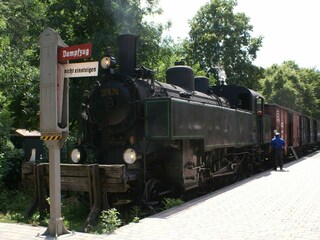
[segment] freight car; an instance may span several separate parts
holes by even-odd
[[[120,35],[119,40],[119,71],[116,71],[116,60],[108,50],[106,56],[101,62],[101,66],[105,69],[104,78],[99,81],[91,93],[86,98],[83,104],[84,135],[76,149],[72,153],[73,162],[78,162],[83,160],[84,147],[94,149],[96,161],[101,164],[112,164],[125,165],[126,173],[120,182],[125,186],[107,196],[112,196],[113,200],[127,198],[148,203],[157,201],[167,193],[181,194],[191,189],[205,190],[221,180],[242,177],[261,169],[270,162],[268,155],[269,144],[274,127],[272,117],[266,115],[264,99],[260,94],[244,87],[223,85],[214,87],[209,87],[209,79],[202,77],[195,77],[192,69],[180,62],[166,71],[166,83],[155,81],[153,71],[143,67],[137,68],[136,59],[136,37],[132,35]],[[299,121],[300,126],[304,126],[303,117]],[[303,130],[299,133],[302,137]]]
[[[284,139],[286,139],[286,147],[300,155],[306,154],[309,151],[315,150],[319,146],[320,138],[319,133],[320,129],[319,121],[313,118],[306,116],[295,111],[275,104],[265,104],[265,113],[270,116],[272,120],[271,125],[272,129],[279,132]]]

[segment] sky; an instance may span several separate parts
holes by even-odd
[[[245,13],[250,19],[250,23],[253,27],[252,36],[263,36],[263,46],[257,54],[257,58],[254,62],[255,65],[263,67],[269,67],[273,64],[280,64],[285,61],[292,60],[296,62],[300,67],[320,69],[320,0],[238,0],[238,5],[234,11]],[[172,21],[172,28],[167,34],[175,39],[188,37],[189,28],[188,21],[194,16],[201,6],[202,6],[210,0],[160,0],[160,5],[164,11],[162,15],[153,20],[161,22]]]

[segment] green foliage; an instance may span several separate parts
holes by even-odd
[[[140,221],[140,218],[136,216],[135,216],[132,221],[132,222],[137,223]]]
[[[119,217],[120,213],[114,208],[113,208],[111,209],[110,209],[102,211],[100,218],[101,219],[102,233],[110,233],[117,229],[121,224],[121,220]]]
[[[13,125],[17,128],[23,128],[34,129],[38,127],[38,123],[37,114],[39,110],[38,104],[39,84],[39,53],[38,41],[44,17],[44,5],[36,0],[24,0],[20,1],[16,0],[5,0],[0,2],[0,32],[1,36],[0,45],[0,93],[5,97],[5,108],[10,112],[13,119]]]
[[[87,205],[83,204],[79,201],[80,196],[78,196],[75,194],[71,193],[70,195],[65,196],[62,200],[62,209],[61,209],[65,227],[70,230],[79,231],[83,231],[83,227],[84,221],[87,217],[89,213],[89,208]]]
[[[169,209],[173,207],[178,206],[184,203],[184,201],[180,199],[168,198],[164,198],[164,199],[162,203],[164,207],[164,210]]]
[[[190,22],[191,29],[189,34],[191,38],[183,44],[188,55],[188,62],[199,63],[204,70],[210,75],[214,75],[218,80],[218,68],[224,67],[227,77],[227,83],[230,84],[244,85],[251,88],[259,88],[257,79],[262,73],[262,69],[254,66],[252,62],[256,57],[256,53],[262,45],[262,37],[255,38],[251,37],[250,32],[252,32],[253,26],[249,24],[249,18],[243,13],[234,13],[233,10],[237,3],[235,0],[212,0],[201,8]]]
[[[147,50],[143,52],[145,60],[146,59],[148,59],[148,61],[144,61],[144,65],[149,66],[156,71],[156,79],[160,81],[165,82],[166,80],[166,71],[169,67],[174,66],[175,62],[184,59],[184,55],[182,47],[179,45],[174,43],[172,39],[168,38],[164,38],[166,39],[158,40],[161,42],[159,48],[158,46],[158,51],[153,51],[151,52]]]
[[[19,49],[9,47],[0,52],[0,94],[4,97],[3,103],[7,109],[11,112],[13,122],[11,123],[17,128],[25,128],[34,129],[38,127],[39,97],[39,69],[30,65],[27,59]]]
[[[133,208],[132,206],[132,210],[131,208],[130,214],[132,218],[132,222],[137,223],[140,221],[141,209],[139,206],[134,206]]]
[[[263,86],[262,93],[265,97],[267,102],[274,103],[290,108],[307,115],[316,117],[320,117],[320,114],[318,106],[319,100],[319,91],[318,91],[320,76],[320,72],[310,69],[300,68],[296,63],[289,61],[280,65],[274,65],[265,70],[265,77],[261,81],[261,85]]]
[[[39,225],[42,226],[48,226],[49,221],[50,217],[49,212],[45,211],[45,215],[43,216],[41,216],[39,212],[35,212],[31,217],[31,218],[27,220],[29,225],[30,224],[31,224],[35,226]]]
[[[12,124],[12,119],[10,114],[7,110],[3,109],[0,112],[0,186],[5,185],[6,187],[13,188],[17,187],[20,181],[20,175],[22,159],[23,154],[21,150],[15,149],[12,143],[9,138]],[[1,102],[1,92],[0,94],[0,104]]]
[[[4,153],[0,153],[0,185],[3,184],[7,187],[11,189],[18,188],[19,184],[21,180],[21,171],[22,157],[23,155],[22,150],[14,149],[14,148],[11,142],[6,142],[7,145]]]
[[[28,57],[34,61],[38,60],[37,56],[38,42],[37,42],[39,34],[42,28],[45,24],[44,22],[45,20],[46,4],[38,0],[4,0],[0,2],[0,34],[5,40],[1,42],[3,46],[7,47],[8,46],[22,50],[23,55]]]
[[[0,186],[0,221],[9,222],[21,222],[30,224],[34,225],[38,225],[47,226],[49,219],[49,212],[45,211],[44,216],[41,216],[37,210],[29,219],[25,215],[27,207],[31,206],[33,196],[33,191],[29,189],[19,190],[9,190],[6,188]],[[67,229],[71,229],[77,231],[81,231],[85,220],[89,212],[89,207],[81,203],[75,195],[67,196],[62,197],[62,216],[64,221],[64,225]]]
[[[2,186],[2,188],[0,185],[0,221],[11,222],[20,222],[29,223],[28,219],[25,218],[24,214],[26,210],[26,206],[27,206],[31,203],[33,191],[30,191],[30,189],[20,190],[9,190],[6,188]]]
[[[10,190],[0,185],[0,222],[11,222],[15,223],[20,222],[35,225],[47,226],[50,218],[48,210],[47,212],[46,210],[42,216],[37,210],[29,219],[25,215],[27,207],[30,206],[33,200],[34,194],[31,189],[15,190]],[[89,206],[79,200],[86,196],[66,192],[62,192],[62,203],[61,208],[64,225],[67,229],[82,232],[84,222],[90,211]],[[101,212],[99,225],[91,226],[86,231],[93,233],[111,233],[120,226],[127,223],[132,222],[138,223],[140,221],[141,213],[141,208],[138,206],[133,206],[129,213],[130,216],[127,222],[120,218],[120,214],[117,209],[113,208]],[[46,199],[50,204],[50,198]]]

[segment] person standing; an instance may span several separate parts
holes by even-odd
[[[280,168],[281,171],[283,167],[283,153],[285,149],[285,143],[284,139],[280,137],[280,133],[278,132],[276,132],[274,137],[271,142],[272,155],[274,163],[274,165],[273,169],[276,170],[277,170],[278,165]]]

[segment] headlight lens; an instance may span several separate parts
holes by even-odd
[[[116,61],[114,57],[105,57],[101,60],[100,64],[103,69],[115,68],[116,66]]]
[[[111,63],[111,59],[108,57],[104,57],[101,61],[101,67],[104,69],[108,69],[110,67]]]
[[[73,149],[70,154],[71,161],[74,163],[79,163],[85,161],[87,156],[86,151],[81,147],[77,147]]]
[[[71,158],[72,162],[77,163],[79,162],[81,158],[81,154],[80,150],[76,148],[77,149],[73,149],[71,153]]]
[[[137,155],[134,149],[130,148],[126,150],[125,150],[123,154],[123,158],[126,163],[128,164],[132,164],[136,161],[137,157]]]

